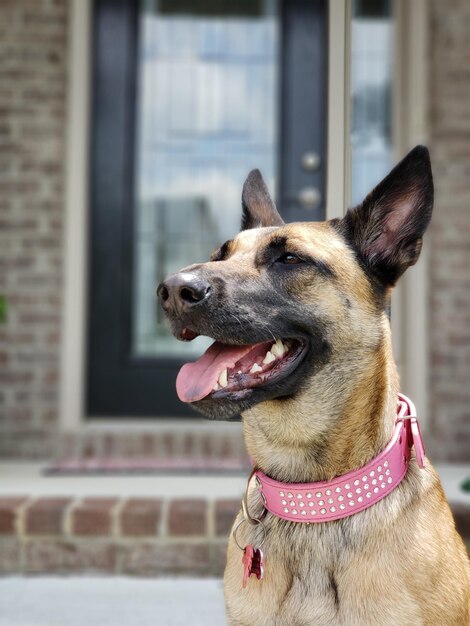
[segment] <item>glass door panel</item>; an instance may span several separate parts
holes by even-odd
[[[280,36],[277,0],[242,0],[226,3],[203,0],[142,0],[139,29],[135,193],[132,340],[132,354],[137,357],[191,357],[191,351],[200,355],[204,338],[184,345],[174,339],[159,318],[154,287],[170,273],[191,263],[205,261],[217,246],[238,231],[241,216],[240,199],[242,185],[249,169],[259,167],[271,190],[275,189],[278,147],[278,107]]]
[[[359,203],[380,180],[386,175],[393,165],[392,132],[392,100],[393,45],[394,25],[392,14],[392,0],[354,0],[351,29],[351,201],[353,205]]]

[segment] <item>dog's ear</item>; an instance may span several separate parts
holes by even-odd
[[[242,208],[243,212],[242,217],[241,230],[269,226],[280,226],[284,224],[282,219],[278,212],[260,172],[258,169],[254,169],[249,174],[243,186],[242,199]]]
[[[425,146],[417,146],[378,184],[359,206],[349,210],[340,222],[342,232],[354,246],[363,260],[369,268],[384,285],[392,286],[406,269],[418,260],[422,245],[422,238],[431,218],[433,203],[433,183],[429,153]]]

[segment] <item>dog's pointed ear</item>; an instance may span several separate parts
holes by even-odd
[[[242,217],[241,230],[269,226],[282,226],[284,222],[278,212],[260,172],[258,169],[253,169],[249,174],[243,186],[242,199]]]
[[[350,210],[340,222],[342,232],[353,245],[366,265],[385,286],[392,286],[406,269],[418,260],[422,245],[422,238],[431,218],[433,203],[433,183],[429,153],[425,146],[417,146],[379,183],[360,205]]]

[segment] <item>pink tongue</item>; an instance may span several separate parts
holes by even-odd
[[[216,342],[214,342],[200,358],[195,362],[183,365],[178,374],[176,382],[176,388],[179,399],[184,402],[194,402],[199,400],[210,394],[220,374],[223,369],[232,367],[241,359],[246,355],[253,350],[254,346],[231,346]]]

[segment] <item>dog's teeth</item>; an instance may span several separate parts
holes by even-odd
[[[271,347],[271,352],[277,357],[282,357],[287,350],[286,346],[283,343],[281,339],[278,339],[275,344]]]
[[[256,363],[254,363],[250,370],[250,373],[256,373],[262,371],[262,367],[261,367]]]
[[[218,380],[218,382],[221,387],[225,387],[227,384],[227,369],[225,368],[220,374]]]
[[[216,382],[214,386],[213,387],[213,391],[216,391],[220,389],[220,387],[218,383]]]
[[[268,364],[274,361],[276,358],[272,352],[270,351],[268,351],[265,356],[264,361],[263,359],[263,364]]]

